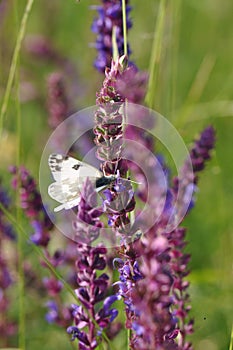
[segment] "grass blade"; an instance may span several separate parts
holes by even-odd
[[[126,9],[126,4],[125,0],[122,0],[122,11],[123,25],[123,29],[124,45],[124,55],[126,56],[128,55],[127,42],[127,26]]]
[[[154,37],[151,56],[149,68],[149,76],[148,91],[146,97],[146,102],[150,108],[153,108],[154,104],[155,96],[157,88],[157,80],[160,63],[161,54],[162,50],[162,41],[165,22],[166,4],[166,0],[161,0],[159,9],[154,33]]]
[[[4,96],[0,114],[0,135],[1,137],[3,126],[4,118],[7,110],[9,99],[13,84],[16,71],[17,63],[22,43],[22,41],[24,37],[29,16],[34,0],[28,0],[25,8],[23,16],[21,22],[18,35],[16,41],[16,43],[10,68],[7,84]]]
[[[233,350],[233,327],[232,325],[231,338],[230,343],[229,350]]]

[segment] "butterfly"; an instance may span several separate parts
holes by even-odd
[[[78,205],[80,201],[80,192],[83,185],[87,177],[91,180],[95,187],[97,192],[101,191],[103,189],[108,185],[112,183],[116,180],[116,175],[104,176],[103,173],[96,168],[88,164],[76,159],[66,155],[58,154],[51,154],[48,159],[48,163],[55,182],[49,185],[48,189],[48,193],[50,197],[60,203],[62,204],[55,208],[54,207],[54,211],[57,212],[63,209],[67,210],[72,208]]]

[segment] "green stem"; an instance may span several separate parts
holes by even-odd
[[[0,135],[1,137],[3,127],[3,123],[4,119],[7,109],[10,95],[15,75],[19,53],[21,48],[22,41],[24,37],[28,20],[29,15],[33,4],[34,0],[28,0],[26,5],[22,19],[20,26],[18,35],[16,41],[16,43],[11,64],[6,88],[4,96],[1,110],[0,115]]]
[[[130,345],[131,337],[131,332],[132,334],[131,329],[127,329],[127,349],[130,350],[131,349]]]
[[[233,327],[232,325],[231,338],[229,350],[233,350]]]
[[[118,57],[119,57],[119,53],[117,44],[116,31],[116,26],[114,26],[112,32],[112,40],[113,56],[113,60],[115,63]]]
[[[146,102],[150,108],[154,107],[155,94],[157,89],[157,79],[159,70],[160,60],[162,49],[162,42],[164,26],[165,22],[165,18],[166,0],[161,0],[160,2],[160,6],[158,12],[156,24],[154,34],[154,38],[153,42],[149,68],[149,76],[148,91],[146,97]]]
[[[124,55],[126,56],[128,55],[127,42],[127,27],[126,10],[126,4],[125,0],[122,0],[122,10],[123,26],[123,30],[124,46]]]
[[[25,308],[24,302],[25,290],[24,271],[23,266],[24,260],[23,237],[19,232],[17,243],[17,257],[18,259],[17,264],[19,280],[18,282],[19,304],[19,338],[18,342],[19,348],[23,350],[26,349],[26,344],[25,321]],[[20,55],[18,55],[15,64],[15,91],[16,99],[15,97],[16,105],[16,117],[17,139],[17,150],[16,163],[18,169],[20,164],[21,140],[21,113],[19,91],[19,79]],[[18,31],[18,1],[16,1],[14,7],[16,27]],[[19,206],[17,206],[16,213],[16,219],[19,224],[21,217],[21,212]],[[19,189],[16,196],[16,201],[18,204],[19,200]],[[19,184],[19,181],[16,182]]]
[[[213,55],[207,54],[203,59],[194,79],[192,83],[186,99],[186,101],[184,101],[183,106],[179,114],[179,117],[175,125],[179,128],[183,128],[187,122],[190,116],[201,97],[202,94],[208,82],[216,61],[215,57]]]
[[[170,82],[171,90],[171,97],[170,110],[171,120],[172,120],[174,116],[174,112],[176,104],[176,90],[177,82],[178,60],[179,47],[180,27],[180,22],[182,3],[181,5],[181,0],[177,0],[177,1],[171,3],[172,7],[173,21],[172,25],[171,42],[171,47],[172,45],[171,52],[171,84]]]

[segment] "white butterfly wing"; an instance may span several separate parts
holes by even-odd
[[[57,181],[50,185],[48,189],[48,193],[50,197],[58,202],[63,204],[54,209],[54,211],[58,211],[62,209],[69,209],[73,207],[78,205],[80,201],[80,190],[84,181],[88,177],[94,181],[98,178],[102,176],[102,173],[95,168],[87,164],[68,156],[64,156],[60,154],[51,154],[48,163],[55,181]]]
[[[59,182],[64,180],[67,179],[76,178],[74,179],[80,178],[80,179],[84,177],[84,178],[89,177],[97,178],[102,176],[102,174],[99,170],[92,166],[69,156],[65,156],[60,154],[52,154],[49,156],[49,160],[48,162],[53,176],[55,180]]]

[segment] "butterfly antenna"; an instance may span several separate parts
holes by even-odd
[[[130,179],[125,179],[123,180],[130,181],[132,183],[140,185],[141,184],[143,184],[141,182],[137,182]]]

